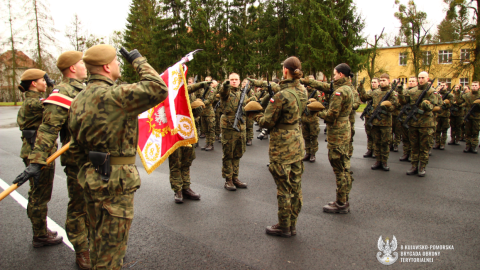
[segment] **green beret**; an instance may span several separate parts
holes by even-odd
[[[31,81],[43,78],[46,72],[42,70],[38,69],[27,69],[22,75],[20,80],[23,81]]]
[[[57,66],[60,71],[62,71],[66,69],[75,64],[81,60],[82,60],[83,54],[82,52],[74,51],[68,51],[63,53],[62,53],[57,60]]]
[[[83,59],[84,62],[91,65],[98,66],[106,65],[112,62],[116,56],[116,52],[115,48],[110,45],[104,44],[99,44],[101,45],[96,45],[90,48],[86,51],[84,56]]]

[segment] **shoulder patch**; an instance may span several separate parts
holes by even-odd
[[[270,100],[271,104],[272,103],[275,101],[272,97]]]
[[[70,109],[70,106],[73,100],[73,99],[65,95],[57,93],[52,93],[48,98],[43,101],[43,103],[52,104],[60,106],[67,109],[67,110]]]
[[[53,88],[52,93],[57,93],[61,90],[57,89],[54,89]]]
[[[342,94],[339,92],[335,92],[336,97],[337,96],[340,96]]]

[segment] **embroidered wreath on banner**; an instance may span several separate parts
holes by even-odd
[[[187,117],[182,117],[180,121],[179,122],[179,126],[178,124],[179,131],[184,137],[188,137],[192,134],[193,130],[193,124],[191,119]]]
[[[159,147],[156,143],[155,146],[152,142],[148,142],[145,149],[145,155],[147,160],[153,162],[157,160],[160,154],[160,145]]]
[[[171,72],[170,76],[174,77],[173,78],[172,82],[174,86],[173,90],[178,91],[183,80],[182,76],[181,76],[180,72],[174,70],[174,71]]]
[[[148,119],[150,119],[146,122],[149,124],[149,132],[150,132],[156,137],[164,137],[169,131],[170,133],[170,127],[168,126],[162,129],[160,128],[156,128],[157,124],[160,125],[167,123],[167,118],[165,112],[165,107],[161,107],[154,116],[154,111],[155,107],[148,110]]]

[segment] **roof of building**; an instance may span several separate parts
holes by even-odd
[[[442,45],[455,44],[466,43],[475,42],[472,40],[463,40],[459,41],[446,42],[434,43],[429,43],[423,44],[420,46],[433,46]],[[396,45],[398,46],[381,47],[377,47],[377,49],[385,49],[402,48],[407,48],[411,46],[407,45]]]
[[[31,68],[36,67],[36,62],[31,59],[21,51],[16,50],[16,55],[15,53],[16,59],[15,58],[16,66],[18,68]],[[0,55],[0,63],[6,64],[5,65],[10,69],[13,65],[13,57],[12,50],[10,50]]]

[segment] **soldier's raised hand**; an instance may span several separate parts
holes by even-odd
[[[39,180],[41,172],[41,170],[44,165],[33,163],[32,163],[18,176],[16,178],[13,182],[13,184],[17,184],[19,186],[26,182],[29,178],[34,177],[34,186],[37,187],[38,185]]]
[[[122,47],[120,50],[121,55],[131,64],[132,64],[134,60],[142,56],[137,49],[135,49],[129,52],[124,48]]]

